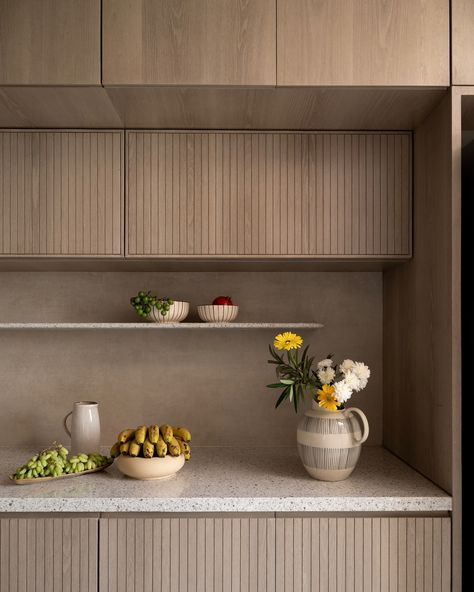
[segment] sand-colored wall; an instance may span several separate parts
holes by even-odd
[[[298,420],[290,406],[274,411],[274,392],[264,386],[275,378],[267,362],[267,345],[274,335],[273,331],[129,331],[0,331],[0,445],[41,444],[57,439],[67,443],[62,427],[62,418],[75,400],[94,399],[100,401],[103,444],[111,443],[120,429],[154,421],[186,424],[192,429],[195,443],[202,445],[287,445],[295,442],[295,429]],[[367,413],[371,427],[370,444],[380,444],[382,440],[382,274],[378,272],[281,272],[184,273],[2,272],[0,276],[0,321],[135,321],[135,316],[128,303],[131,295],[140,289],[150,288],[159,295],[168,295],[178,300],[188,300],[194,305],[211,301],[218,294],[230,294],[241,307],[239,321],[319,321],[325,324],[325,329],[302,332],[314,355],[324,357],[328,352],[365,361],[373,371],[368,388],[351,401]]]

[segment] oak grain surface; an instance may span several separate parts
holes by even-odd
[[[183,256],[353,256],[362,257],[411,256],[411,135],[407,133],[339,133],[149,132],[129,131],[127,135],[127,255],[144,257],[158,255]]]
[[[449,61],[449,0],[390,0],[383,2],[375,0],[277,0],[277,35],[277,84],[285,86],[316,85],[448,86],[450,82]]]
[[[103,81],[105,85],[155,84],[161,85],[276,85],[276,14],[274,0],[159,0],[103,0]]]
[[[101,85],[100,15],[101,5],[100,0],[9,0],[0,0],[0,84],[14,85]]]

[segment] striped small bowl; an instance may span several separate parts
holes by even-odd
[[[367,439],[369,432],[368,422],[364,413],[355,407],[333,412],[320,408],[314,400],[312,409],[307,411],[297,427],[297,443],[299,455],[306,470],[313,478],[324,481],[340,481],[346,479],[356,467],[361,451],[361,444]],[[363,427],[362,431],[355,415],[358,415]]]
[[[183,321],[188,315],[190,306],[189,302],[178,301],[174,301],[169,310],[164,317],[159,310],[153,307],[151,312],[148,318],[151,321],[159,323],[177,323]]]
[[[228,323],[234,321],[238,314],[239,307],[234,305],[199,305],[197,309],[199,317],[202,321],[214,323]]]

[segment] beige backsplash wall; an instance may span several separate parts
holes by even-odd
[[[274,411],[275,392],[264,386],[275,379],[271,365],[267,364],[267,345],[274,335],[273,331],[256,330],[128,331],[0,331],[0,445],[33,445],[47,443],[55,439],[68,442],[62,428],[62,418],[75,400],[92,399],[100,401],[103,444],[111,443],[119,429],[159,421],[188,425],[193,432],[195,444],[206,445],[278,446],[293,444],[298,419],[288,404]],[[239,321],[318,321],[325,324],[325,329],[300,332],[318,359],[333,351],[338,358],[347,357],[365,361],[373,369],[368,388],[350,401],[366,412],[371,426],[370,444],[380,444],[382,440],[382,274],[378,272],[244,272],[183,273],[2,272],[0,276],[0,321],[136,321],[128,301],[138,289],[152,289],[155,293],[189,301],[194,305],[211,301],[217,295],[229,293],[240,307]]]

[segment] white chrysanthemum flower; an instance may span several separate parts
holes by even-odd
[[[339,367],[341,372],[345,374],[353,369],[355,364],[353,360],[349,359],[345,359],[340,365]]]
[[[355,373],[350,371],[345,374],[344,382],[351,388],[351,389],[357,391],[361,390],[361,381]]]
[[[367,379],[360,379],[360,385],[358,390],[360,391],[364,389],[367,385],[368,381]]]
[[[334,385],[335,391],[334,393],[337,399],[340,403],[344,403],[351,398],[352,394],[352,390],[345,380],[338,381]]]
[[[370,370],[368,366],[361,362],[356,362],[352,370],[360,380],[365,380],[366,382],[369,378],[371,374]]]
[[[321,369],[321,368],[325,368],[332,367],[333,365],[333,361],[329,358],[325,359],[324,359],[318,362],[317,366]]]
[[[320,368],[317,373],[317,375],[320,380],[323,384],[329,384],[334,380],[335,376],[335,371],[334,369],[330,367],[325,367],[327,368]]]

